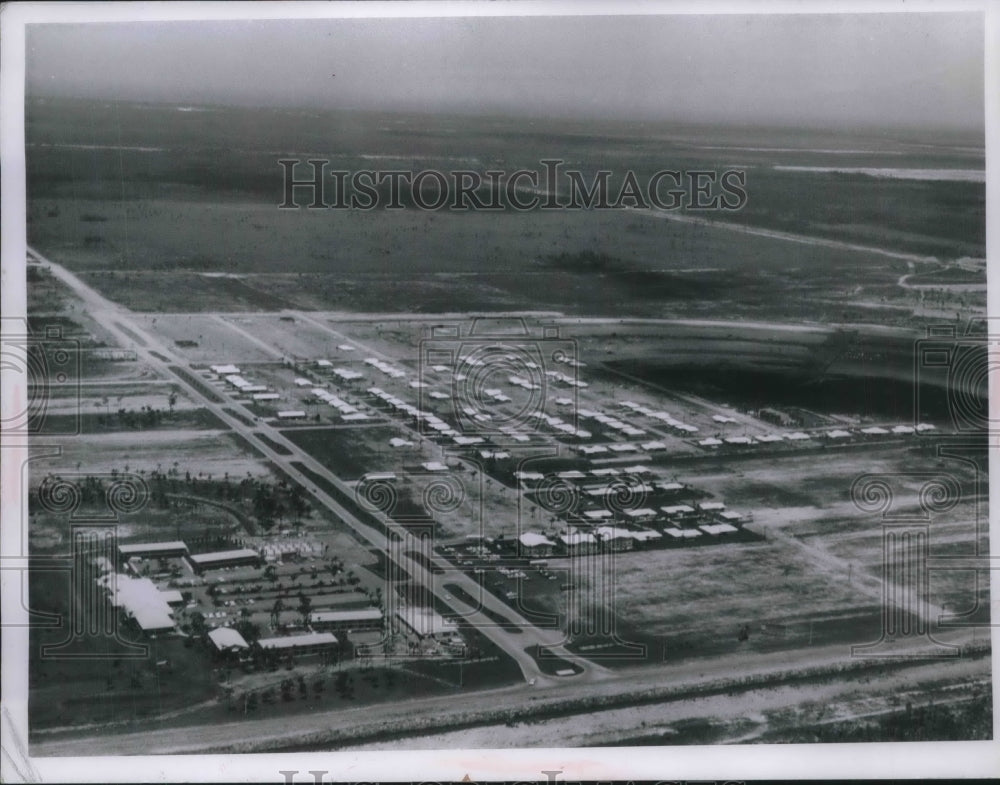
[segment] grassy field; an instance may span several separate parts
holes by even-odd
[[[898,270],[890,261],[865,253],[804,246],[725,230],[664,221],[640,221],[618,211],[501,213],[345,212],[282,211],[250,201],[230,203],[187,201],[131,205],[43,200],[31,206],[43,214],[31,223],[38,248],[83,273],[85,280],[111,298],[139,311],[272,310],[283,308],[434,312],[462,309],[505,310],[528,307],[586,314],[620,313],[624,303],[636,315],[720,313],[710,302],[728,301],[749,312],[774,305],[771,295],[778,285],[794,287],[806,295],[817,287],[835,295],[846,278],[876,285],[895,282]],[[550,255],[603,253],[621,261],[601,276],[601,287],[593,287],[594,271],[552,264]],[[99,210],[107,214],[102,244],[86,246],[87,225],[67,217],[73,211]],[[210,277],[198,273],[228,272],[239,277]],[[58,204],[59,217],[47,217]]]
[[[139,310],[275,309],[286,306],[310,309],[445,311],[460,307],[488,310],[532,306],[578,313],[695,314],[772,313],[791,318],[829,307],[821,301],[844,294],[844,281],[872,287],[888,286],[902,273],[892,260],[862,252],[810,246],[699,225],[645,219],[621,210],[567,211],[278,210],[282,196],[280,157],[326,156],[340,169],[373,168],[372,158],[415,168],[539,167],[540,159],[554,156],[589,175],[606,165],[619,177],[630,168],[642,179],[659,169],[744,169],[747,174],[748,203],[740,212],[711,217],[747,225],[887,247],[947,259],[984,256],[984,188],[980,183],[920,182],[841,174],[775,170],[774,165],[848,165],[852,156],[823,154],[824,147],[871,148],[856,164],[977,168],[983,157],[945,145],[930,153],[904,139],[842,139],[813,133],[767,132],[767,148],[756,148],[753,131],[736,138],[730,129],[638,128],[618,123],[602,129],[554,121],[528,131],[496,118],[409,117],[335,112],[312,118],[293,111],[258,113],[233,108],[183,114],[162,106],[115,104],[111,113],[98,103],[51,101],[28,103],[29,239],[79,272],[104,293]],[[603,271],[551,262],[586,252],[615,261]],[[776,302],[772,293],[790,287],[801,296]],[[867,309],[858,318],[879,320],[890,315]],[[323,137],[314,133],[318,118],[332,131]],[[795,139],[780,153],[773,138]],[[243,277],[205,277],[199,273],[225,273]]]
[[[32,477],[43,477],[46,473],[71,474],[81,471],[107,474],[113,470],[138,472],[158,469],[165,471],[176,465],[182,472],[189,467],[193,474],[202,473],[220,478],[227,474],[233,477],[268,475],[267,467],[254,456],[241,450],[238,443],[228,432],[207,429],[185,431],[173,430],[156,430],[143,432],[141,440],[131,431],[88,434],[85,439],[64,439],[60,455],[46,455],[32,462]]]
[[[81,659],[33,656],[29,660],[30,710],[33,729],[94,723],[129,722],[178,710],[212,699],[217,693],[217,683],[210,668],[205,667],[203,653],[185,646],[180,638],[149,641],[150,650],[146,654],[107,637],[86,635],[75,640],[72,652],[91,655]],[[69,575],[65,573],[38,570],[30,573],[30,587],[33,608],[66,615],[70,612]],[[59,645],[67,635],[66,622],[61,628],[32,630],[31,647],[36,653],[42,645]],[[156,661],[168,659],[173,672],[156,668]],[[120,635],[129,640],[127,633],[123,630]]]

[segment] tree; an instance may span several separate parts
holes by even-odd
[[[311,598],[303,593],[300,593],[298,611],[301,617],[304,626],[308,626],[311,618]]]
[[[277,626],[280,620],[280,614],[285,607],[284,601],[279,596],[275,601],[271,611],[271,622],[272,626]]]
[[[247,642],[252,643],[260,638],[260,629],[258,625],[249,620],[249,616],[245,619],[243,619],[235,625],[236,629]]]
[[[204,634],[206,630],[205,619],[204,615],[200,612],[196,611],[191,614],[191,627],[192,631],[195,635],[200,636]]]

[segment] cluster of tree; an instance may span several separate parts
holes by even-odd
[[[223,550],[236,549],[248,547],[244,539],[232,535],[220,533],[189,537],[184,538],[186,543],[194,552],[205,552],[215,550]]]
[[[339,697],[343,699],[354,699],[354,680],[346,671],[340,671],[335,678],[335,689]]]
[[[260,638],[261,631],[260,626],[251,620],[251,614],[248,608],[245,607],[240,610],[240,620],[234,627],[248,643],[252,644]]]
[[[111,412],[109,398],[105,397],[94,405],[97,409],[104,408],[104,414],[99,414],[97,419],[99,424],[106,427],[114,427],[138,430],[158,427],[166,414],[173,414],[177,399],[177,394],[172,391],[168,397],[168,412],[145,404],[137,411],[119,406],[115,412]]]
[[[147,479],[151,502],[164,510],[193,501],[182,497],[195,497],[219,502],[243,518],[243,522],[250,518],[254,519],[266,530],[290,520],[296,526],[310,509],[305,492],[300,486],[283,478],[276,483],[249,475],[236,481],[227,472],[221,480],[208,473],[193,474],[188,470],[182,472],[176,462],[165,470],[158,467],[147,474],[143,469],[138,472]]]
[[[309,688],[304,676],[300,675],[296,679],[288,678],[281,681],[277,690],[273,687],[267,687],[257,691],[250,691],[239,696],[234,696],[230,704],[230,710],[240,710],[246,713],[257,709],[261,701],[267,705],[274,704],[279,693],[283,701],[293,701],[297,693],[299,699],[307,699],[309,694]],[[312,685],[313,694],[318,697],[324,692],[326,686],[323,678],[317,678]]]
[[[271,528],[275,523],[280,523],[290,516],[299,519],[307,514],[309,507],[304,490],[296,483],[291,483],[283,477],[277,484],[258,482],[253,485],[251,501],[253,514],[265,529]]]

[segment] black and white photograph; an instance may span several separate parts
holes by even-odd
[[[228,778],[293,783],[389,778],[373,768],[398,759],[398,779],[529,779],[789,776],[891,776],[985,776],[996,759],[992,638],[998,577],[990,539],[990,459],[1000,433],[1000,410],[990,395],[1000,330],[988,307],[987,174],[998,117],[995,8],[961,3],[721,4],[457,3],[10,4],[3,9],[2,581],[3,585],[3,781],[222,778],[222,769],[168,774],[177,755],[229,761]]]

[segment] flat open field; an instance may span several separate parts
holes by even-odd
[[[867,251],[765,236],[775,230],[911,253],[933,269],[954,259],[984,257],[984,188],[982,182],[912,181],[778,166],[933,166],[966,170],[982,167],[982,156],[964,140],[945,139],[933,152],[906,141],[761,131],[761,146],[736,141],[727,129],[641,128],[612,123],[600,134],[560,120],[529,132],[504,120],[463,118],[459,137],[433,117],[332,112],[319,114],[340,131],[352,127],[352,146],[322,153],[331,143],[304,129],[295,111],[246,116],[241,108],[183,114],[163,105],[120,105],[113,125],[98,102],[28,102],[29,235],[32,243],[60,258],[110,297],[141,311],[324,309],[441,312],[455,309],[502,310],[530,307],[593,314],[760,316],[795,319],[851,317],[859,321],[894,322],[910,318],[923,299],[895,285],[900,276],[913,272],[906,261]],[[608,163],[618,178],[628,168],[645,178],[660,169],[740,169],[746,172],[748,201],[741,211],[720,216],[737,230],[681,221],[653,221],[631,210],[482,211],[462,210],[278,210],[283,186],[278,157],[318,157],[349,168],[370,168],[373,157],[420,167],[538,166],[542,158],[558,157],[588,175]],[[952,293],[938,302],[944,309],[980,309],[983,293]]]
[[[249,473],[255,476],[268,473],[265,465],[255,456],[244,452],[240,444],[225,431],[211,430],[173,431],[145,431],[139,440],[133,432],[100,433],[89,434],[84,438],[63,440],[60,455],[40,457],[32,462],[32,474],[39,477],[50,472],[55,473],[80,471],[77,466],[92,473],[109,473],[113,470],[148,471],[161,467],[164,471],[176,463],[180,466],[196,466],[198,472],[221,477],[227,473],[235,477],[241,477]],[[45,449],[39,446],[39,453],[45,455]]]

